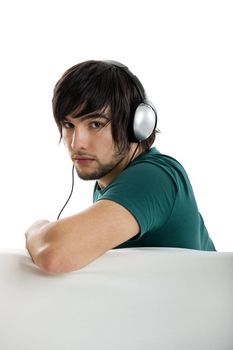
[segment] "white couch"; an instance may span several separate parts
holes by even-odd
[[[33,264],[25,251],[0,251],[0,350],[7,350],[145,350],[233,350],[233,253],[203,252],[185,249],[161,248],[134,248],[128,249],[111,250],[82,270],[55,276],[44,273]]]

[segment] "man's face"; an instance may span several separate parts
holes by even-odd
[[[107,185],[122,167],[122,163],[127,153],[120,154],[113,140],[112,136],[110,118],[105,109],[105,112],[94,112],[75,118],[68,116],[62,121],[62,137],[72,159],[79,177],[85,180],[91,180],[98,179],[100,184],[102,183],[103,187]]]

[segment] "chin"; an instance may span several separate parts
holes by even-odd
[[[77,174],[80,179],[85,180],[97,180],[98,178],[97,174],[98,175],[99,174],[93,173],[87,173],[81,172],[76,169]]]

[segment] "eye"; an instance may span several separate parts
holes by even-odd
[[[91,128],[96,129],[101,129],[99,128],[103,127],[103,123],[102,123],[98,121],[92,121],[90,124]]]
[[[66,129],[71,129],[75,126],[73,124],[65,120],[63,120],[62,123],[62,127],[64,127]]]

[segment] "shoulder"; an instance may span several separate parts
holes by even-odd
[[[150,151],[146,152],[137,158],[120,174],[119,179],[121,183],[124,181],[143,185],[146,187],[151,186],[153,188],[159,185],[162,186],[170,186],[176,188],[176,175],[175,177],[176,168],[180,165],[175,159],[162,154],[153,147]]]
[[[169,192],[173,197],[177,190],[176,182],[173,173],[173,171],[169,165],[164,162],[163,157],[159,152],[152,149],[152,150],[141,155],[135,160],[123,171],[103,190],[99,190],[97,184],[96,185],[94,191],[94,201],[104,197],[106,198],[123,196],[127,193],[128,196],[133,196],[143,194],[152,192],[158,194],[164,191]]]
[[[172,207],[176,197],[177,191],[177,186],[171,174],[162,166],[147,155],[143,155],[133,162],[105,188],[101,191],[96,185],[94,192],[94,202],[95,202],[101,199],[109,199],[118,203],[128,208],[132,212],[136,211],[138,216],[138,210],[141,211],[143,207],[148,209],[157,206],[161,206],[162,208],[164,202],[169,204],[169,207]]]

